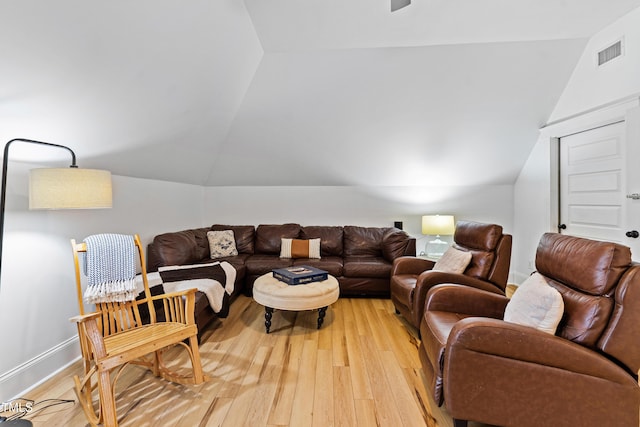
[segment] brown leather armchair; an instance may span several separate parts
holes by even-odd
[[[488,224],[466,221],[458,221],[454,235],[454,247],[461,250],[472,252],[471,262],[463,274],[458,274],[436,271],[431,271],[436,262],[427,259],[411,257],[402,257],[395,259],[391,273],[390,289],[391,299],[397,311],[418,329],[424,312],[424,306],[428,290],[437,284],[448,283],[462,284],[500,294],[504,294],[507,282],[510,264],[512,237],[508,234],[504,234],[501,225]]]
[[[457,427],[467,426],[467,420],[508,427],[571,426],[639,426],[640,392],[636,374],[640,366],[640,266],[632,263],[629,248],[615,243],[601,242],[552,233],[542,235],[536,254],[536,268],[550,286],[559,291],[564,303],[564,314],[554,335],[529,327],[501,320],[508,301],[506,297],[497,294],[463,286],[445,285],[434,287],[428,294],[425,312],[421,325],[422,341],[419,351],[422,366],[436,402],[440,405],[444,402]]]

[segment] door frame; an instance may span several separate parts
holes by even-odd
[[[557,231],[560,219],[560,138],[623,121],[625,122],[625,133],[627,144],[634,139],[637,132],[630,127],[630,123],[637,123],[636,115],[640,115],[640,98],[638,94],[624,99],[601,106],[576,115],[552,122],[540,129],[540,136],[549,141],[550,147],[550,210],[550,218],[549,231]]]

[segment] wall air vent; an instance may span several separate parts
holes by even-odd
[[[598,52],[597,57],[597,63],[599,67],[610,61],[616,58],[621,56],[623,54],[622,47],[622,40],[618,40],[618,41],[602,50]]]

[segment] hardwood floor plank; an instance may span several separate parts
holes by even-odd
[[[355,399],[373,399],[373,395],[371,390],[371,386],[366,368],[365,359],[365,355],[362,349],[360,340],[361,334],[360,336],[354,328],[349,330],[345,331],[346,337],[346,344],[350,362],[349,366],[353,389],[353,394]]]
[[[397,407],[404,426],[407,427],[427,426],[427,415],[420,412],[419,402],[415,399],[411,389],[407,385],[406,379],[403,370],[398,363],[398,360],[392,351],[385,351],[380,353],[380,360],[384,368],[393,398]]]
[[[275,380],[280,370],[275,366],[270,366],[268,362],[273,348],[261,346],[258,350],[255,357],[252,361],[252,365],[244,379],[238,395],[234,400],[230,409],[230,414],[237,413],[243,414],[235,416],[231,415],[226,417],[222,425],[232,427],[240,425],[244,425],[257,426],[266,424],[271,402],[275,393],[276,385]]]
[[[419,341],[404,327],[397,321],[395,311],[390,300],[378,300],[381,307],[376,310],[380,319],[379,325],[389,343],[393,349],[399,364],[403,368],[417,368],[421,367],[418,355],[418,349]]]
[[[412,393],[420,411],[427,423],[427,427],[441,427],[432,414],[440,412],[440,408],[436,407],[434,402],[431,398],[426,389],[425,384],[426,380],[422,374],[422,370],[420,369],[404,368],[403,373],[406,381]]]
[[[400,416],[398,407],[395,405],[393,394],[385,373],[383,365],[374,337],[362,336],[361,341],[362,349],[368,355],[365,359],[365,363],[369,377],[372,392],[376,410],[376,420],[380,426],[398,427],[402,425],[402,421]]]
[[[248,416],[248,410],[251,406],[256,392],[256,387],[261,370],[265,360],[268,355],[268,349],[264,347],[260,347],[255,354],[255,358],[252,359],[251,364],[249,368],[244,376],[231,405],[229,409],[228,414],[223,420],[222,427],[231,427],[247,425],[246,421]]]
[[[334,425],[334,401],[333,366],[331,350],[317,349],[317,356],[315,386],[315,391],[313,401],[313,420],[312,425],[315,427],[324,427]]]
[[[204,369],[212,380],[197,386],[177,385],[156,377],[140,366],[127,366],[117,383],[116,403],[120,427],[159,426],[167,427],[244,426],[292,427],[307,426],[405,426],[452,427],[451,415],[433,403],[424,385],[424,378],[417,354],[418,338],[395,313],[389,299],[342,298],[330,307],[321,330],[317,330],[317,311],[296,312],[276,311],[272,319],[271,333],[266,335],[264,327],[264,307],[241,295],[232,305],[228,318],[214,320],[201,336],[200,351]],[[36,427],[83,427],[88,424],[77,402],[60,405],[29,417]],[[79,361],[28,394],[36,400],[53,399],[74,399],[72,375],[83,371]],[[167,350],[165,359],[185,372],[189,370],[188,358],[180,346]],[[471,422],[469,427],[482,427]]]
[[[357,421],[357,426],[360,427],[378,426],[382,425],[377,420],[375,404],[373,399],[356,399],[354,403],[355,403],[355,409]]]
[[[350,372],[350,368],[346,367],[333,367],[333,395],[334,419],[336,427],[354,427],[357,423],[354,399]]]
[[[303,427],[312,425],[313,415],[313,408],[315,389],[315,382],[316,378],[315,374],[317,354],[317,341],[305,340],[303,346],[298,376],[289,425]]]
[[[335,312],[335,307],[332,306],[327,309],[323,324],[318,331],[318,349],[327,350],[332,350],[333,334],[336,328],[332,326],[338,321],[342,321],[336,319]]]
[[[332,332],[332,338],[333,362],[333,366],[348,366],[349,364],[346,348],[345,335],[345,331],[344,300],[339,300],[331,307],[335,310],[339,311],[340,315],[334,316],[333,323],[331,326]]]
[[[377,311],[374,306],[370,300],[366,300],[364,307],[364,312],[365,316],[364,318],[370,326],[371,333],[368,335],[372,337],[376,345],[377,349],[382,350],[388,350],[391,348],[388,340],[384,333],[383,328],[380,327],[381,322],[378,316]]]
[[[276,390],[271,405],[271,409],[268,421],[269,425],[289,425],[293,405],[295,396],[301,357],[305,338],[301,335],[292,335],[293,328],[287,332],[291,335],[286,335],[286,341],[282,344],[285,346],[281,368],[276,385]]]

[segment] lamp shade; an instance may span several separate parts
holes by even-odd
[[[112,194],[111,175],[110,171],[91,169],[72,168],[46,168],[34,169],[30,170],[29,189],[29,209],[35,210],[42,209],[81,209],[112,208]]]
[[[426,215],[422,217],[422,234],[429,235],[453,235],[455,230],[454,215]]]

